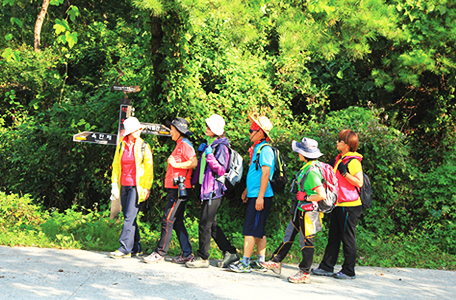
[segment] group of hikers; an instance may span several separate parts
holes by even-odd
[[[248,151],[250,158],[246,186],[241,198],[247,206],[243,229],[244,241],[243,259],[239,257],[236,250],[217,223],[217,214],[227,188],[221,177],[227,173],[230,160],[229,140],[224,134],[225,121],[220,115],[214,114],[205,120],[207,141],[198,147],[198,157],[188,137],[192,135],[188,128],[189,124],[185,118],[177,118],[168,123],[172,140],[177,143],[168,160],[164,187],[167,193],[167,202],[161,221],[161,235],[156,247],[150,255],[143,257],[144,263],[156,263],[164,261],[174,229],[182,251],[172,262],[182,264],[189,268],[208,268],[211,236],[225,256],[217,263],[218,267],[241,273],[270,270],[280,275],[282,263],[298,233],[302,254],[299,271],[287,279],[293,283],[310,283],[310,273],[320,276],[331,276],[337,279],[356,279],[355,266],[357,251],[355,229],[362,210],[358,189],[363,186],[362,155],[356,152],[359,144],[358,134],[350,130],[342,130],[336,143],[339,155],[329,163],[337,181],[337,201],[330,217],[329,234],[324,256],[318,268],[311,269],[314,253],[314,236],[322,227],[323,214],[319,208],[318,202],[328,198],[318,158],[323,155],[318,148],[318,142],[305,136],[301,142],[293,141],[290,148],[298,154],[303,165],[296,177],[297,188],[294,200],[296,204],[293,216],[285,230],[283,241],[273,254],[269,262],[265,260],[267,243],[265,226],[273,200],[274,192],[270,182],[274,172],[277,154],[269,143],[272,123],[266,116],[255,118],[249,114],[250,123],[249,136],[252,145]],[[120,199],[124,219],[119,249],[109,254],[113,258],[122,258],[142,255],[137,219],[140,203],[149,197],[153,179],[153,161],[150,146],[139,137],[144,126],[135,118],[130,116],[124,122],[124,137],[117,147],[113,161],[111,201]],[[200,186],[201,214],[199,221],[199,248],[194,257],[188,233],[184,223],[185,207],[193,186]],[[340,271],[336,273],[334,269],[338,257],[341,241],[343,246],[344,262]],[[257,260],[251,259],[256,244]]]

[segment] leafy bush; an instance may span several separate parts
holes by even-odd
[[[40,226],[40,231],[44,233],[55,245],[66,248],[81,248],[93,250],[111,251],[118,246],[118,232],[121,228],[121,224],[117,224],[114,220],[110,220],[108,210],[101,213],[96,209],[87,209],[79,210],[74,206],[61,213],[57,211],[53,211],[49,220]]]
[[[450,253],[456,254],[456,225],[454,221],[456,218],[456,188],[454,185],[456,178],[456,156],[454,147],[444,154],[444,161],[439,165],[435,165],[431,166],[426,174],[422,174],[421,180],[421,184],[416,193],[416,199],[418,199],[424,204],[417,213],[427,216],[420,225],[427,232],[429,239]]]
[[[449,253],[444,249],[430,237],[426,230],[417,229],[406,233],[401,233],[386,235],[377,235],[358,225],[357,230],[358,258],[358,265],[369,266],[377,266],[390,268],[395,267],[422,268],[456,270],[456,255]],[[342,260],[339,256],[339,264]]]
[[[8,195],[4,192],[0,192],[0,227],[4,230],[8,228],[32,228],[46,221],[49,217],[48,213],[43,213],[42,207],[32,203],[32,199],[29,194],[21,197],[15,194]]]

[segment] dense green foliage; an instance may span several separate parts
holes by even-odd
[[[51,0],[41,32],[41,51],[34,51],[34,27],[42,1],[4,0],[0,7],[0,192],[31,195],[23,198],[32,211],[41,211],[36,218],[25,212],[23,219],[2,213],[1,226],[13,225],[14,230],[32,230],[39,239],[49,238],[47,245],[105,249],[115,247],[117,224],[106,219],[113,147],[72,142],[72,135],[81,131],[116,132],[120,94],[109,89],[118,75],[115,66],[126,72],[118,84],[140,85],[141,91],[131,95],[138,119],[144,122],[163,123],[177,116],[190,120],[195,146],[204,141],[204,119],[214,112],[224,116],[227,122],[226,131],[232,146],[248,158],[248,113],[266,114],[275,126],[272,134],[275,144],[287,157],[290,179],[300,166],[290,142],[306,136],[317,139],[326,161],[336,155],[335,144],[340,129],[351,128],[360,134],[359,152],[364,155],[363,166],[373,183],[374,205],[362,215],[360,231],[360,264],[380,263],[383,256],[376,247],[382,237],[389,236],[384,253],[399,251],[394,243],[410,243],[410,253],[421,251],[412,239],[429,240],[429,252],[456,254],[456,207],[454,181],[456,174],[455,138],[456,36],[456,2],[444,0],[293,1],[289,0],[244,1],[206,0],[189,1],[137,0],[120,3],[109,0],[101,3]],[[163,182],[167,158],[175,144],[169,138],[145,136],[154,151],[155,179],[147,206],[143,207],[142,229],[152,245],[163,206]],[[242,183],[238,190],[230,192],[219,220],[239,248],[242,241],[241,230],[244,208],[239,199]],[[281,240],[282,228],[287,221],[289,194],[277,196],[269,222],[270,250]],[[187,214],[194,240],[197,235],[198,201],[194,198]],[[388,265],[410,265],[408,252],[397,252],[397,264],[388,260]],[[101,237],[97,228],[111,232],[108,240]],[[442,267],[423,262],[416,266]]]

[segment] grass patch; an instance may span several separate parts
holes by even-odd
[[[28,246],[107,251],[113,251],[119,247],[118,241],[122,227],[122,217],[118,220],[110,220],[107,205],[90,209],[73,207],[63,212],[56,210],[49,212],[34,204],[29,196],[7,195],[0,191],[0,227],[2,231],[0,238],[0,244],[11,246]],[[357,231],[358,253],[358,265],[363,266],[394,267],[422,268],[446,270],[456,270],[456,255],[447,253],[439,245],[425,230],[393,235],[373,234],[358,225]],[[154,224],[139,222],[142,246],[146,252],[151,252],[156,245],[160,235],[160,221]],[[219,222],[226,235],[237,249],[242,253],[243,247],[242,223],[237,220],[223,219],[223,216]],[[267,224],[269,229],[267,259],[280,244],[287,224],[271,218],[271,224]],[[318,232],[315,238],[315,255],[314,262],[320,262],[322,258],[327,241],[328,229]],[[186,224],[194,251],[198,250],[198,219],[194,217],[186,217]],[[301,256],[299,241],[296,239],[284,263],[299,263]],[[168,255],[178,255],[181,251],[176,237],[174,232]],[[223,255],[212,240],[210,254],[212,259],[219,259]],[[343,263],[341,249],[338,264]]]

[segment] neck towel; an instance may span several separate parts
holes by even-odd
[[[201,162],[199,178],[199,184],[201,184],[203,183],[203,179],[206,166],[206,155],[205,150],[202,154],[201,158]],[[218,137],[212,137],[214,138],[210,138],[207,140],[207,144],[206,148],[210,146],[217,138]]]

